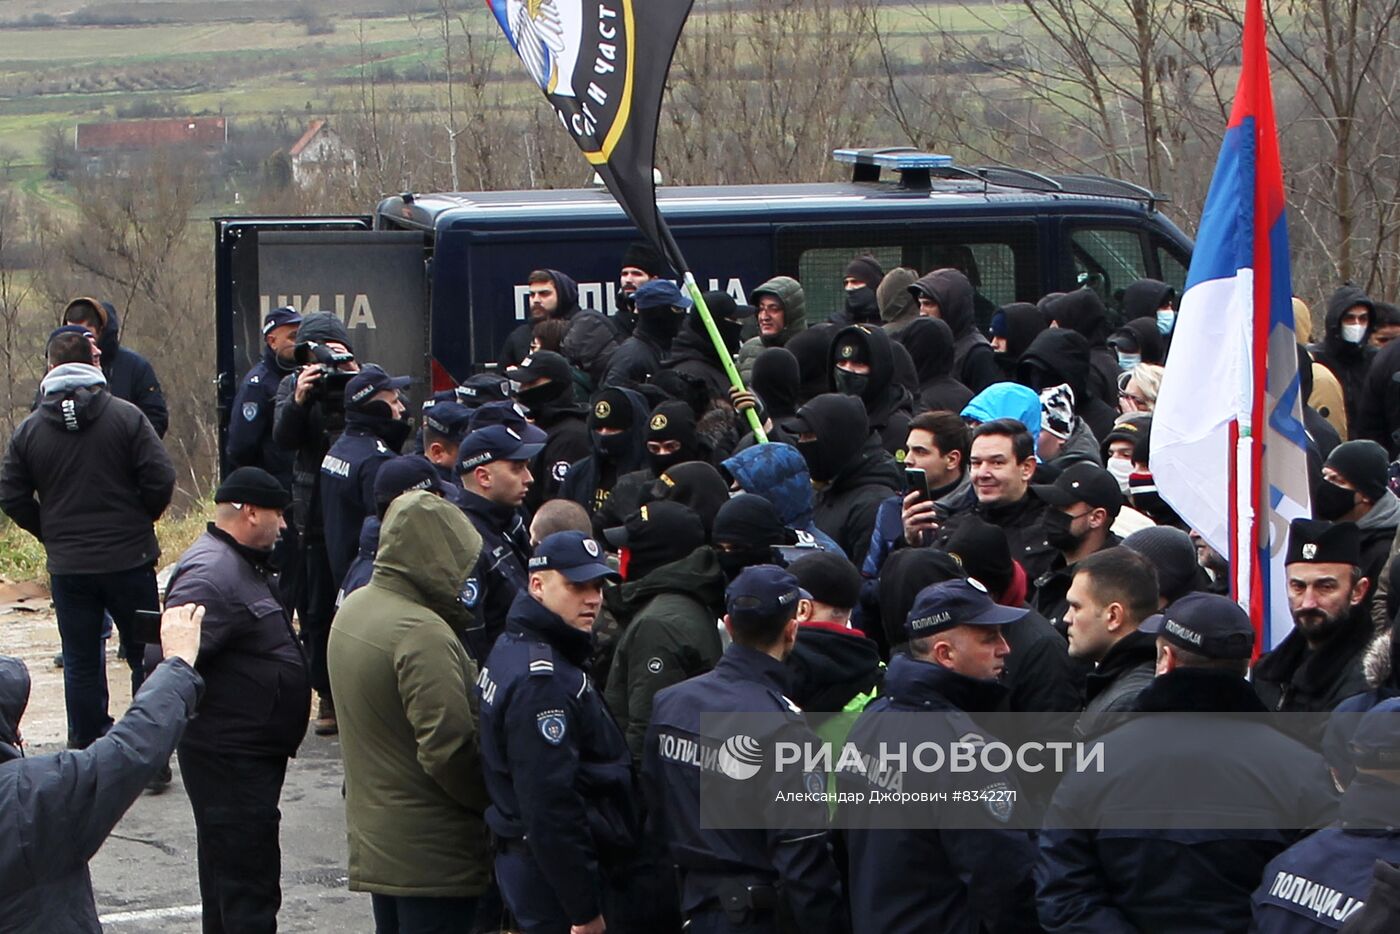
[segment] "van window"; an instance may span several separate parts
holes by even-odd
[[[1143,239],[1139,231],[1132,228],[1096,228],[1077,228],[1071,235],[1071,248],[1076,278],[1075,285],[1093,288],[1112,312],[1120,311],[1122,290],[1134,281],[1148,276]]]
[[[902,264],[923,273],[950,266],[966,272],[977,291],[979,308],[992,308],[1019,300],[1035,301],[1039,288],[1036,226],[1012,223],[992,229],[945,225],[917,227],[909,225],[872,234],[867,227],[855,229],[780,229],[778,236],[778,259],[784,274],[795,275],[803,284],[809,322],[822,321],[844,306],[843,281],[845,267],[853,257],[866,253],[875,256],[886,273]]]
[[[1184,292],[1188,271],[1188,267],[1173,249],[1161,240],[1156,240],[1155,246],[1160,272],[1160,279],[1173,287],[1178,297]]]

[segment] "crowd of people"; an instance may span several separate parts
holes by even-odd
[[[1259,658],[1251,619],[1229,597],[1229,567],[1158,495],[1151,468],[1152,417],[1176,322],[1174,289],[1146,278],[1109,297],[1087,287],[997,308],[963,268],[883,270],[874,256],[854,256],[844,271],[841,308],[809,308],[800,282],[778,275],[743,296],[706,294],[722,349],[656,252],[638,243],[622,257],[617,316],[582,307],[574,280],[553,268],[530,272],[528,318],[507,337],[495,367],[407,409],[408,378],[362,360],[335,314],[276,309],[264,321],[265,352],[241,383],[229,422],[226,473],[208,530],[177,561],[165,595],[167,626],[199,629],[198,649],[141,643],[140,612],[158,610],[154,528],[174,485],[150,366],[113,371],[116,311],[89,298],[76,301],[51,337],[37,407],[11,437],[0,476],[0,509],[45,544],[62,639],[70,750],[58,759],[96,769],[120,729],[145,732],[140,776],[154,779],[173,748],[195,817],[204,931],[273,932],[280,903],[279,803],[284,776],[307,730],[339,736],[344,766],[350,888],[369,893],[380,934],[517,930],[532,934],[624,932],[1251,931],[1394,930],[1400,921],[1400,820],[1400,770],[1400,676],[1390,638],[1400,601],[1400,340],[1400,311],[1346,285],[1328,299],[1322,340],[1306,345],[1312,313],[1295,299],[1314,515],[1289,528],[1287,586],[1294,631]],[[1106,789],[1077,776],[1022,789],[1061,820],[1015,830],[1015,795],[972,827],[715,826],[701,815],[706,751],[721,750],[707,713],[777,714],[784,735],[837,739],[871,751],[888,735],[888,713],[930,713],[929,740],[952,740],[990,713],[1062,714],[1068,736],[1102,741],[1132,762]],[[1106,798],[1126,808],[1171,796],[1163,766],[1181,764],[1262,802],[1293,801],[1309,816],[1296,827],[1095,829],[1062,819]],[[18,723],[28,682],[0,662],[0,841],[27,840],[29,793],[17,775]],[[0,897],[72,917],[71,930],[98,930],[91,902],[72,899],[77,846],[50,889],[42,858],[0,876]],[[1294,733],[1244,717],[1152,747],[1132,713],[1325,714],[1342,709],[1350,726]],[[125,649],[138,702],[116,728],[108,712],[101,635],[109,617]],[[46,795],[109,795],[117,816],[140,784],[66,788],[50,780]],[[190,706],[196,714],[140,720],[143,705]],[[746,388],[731,388],[722,357],[736,364]]]

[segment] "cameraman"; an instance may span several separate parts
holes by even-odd
[[[296,362],[301,365],[278,388],[272,439],[283,448],[295,452],[293,468],[293,520],[300,542],[299,553],[283,575],[290,573],[294,582],[289,592],[300,623],[301,638],[307,650],[312,685],[322,700],[315,726],[318,735],[333,734],[336,729],[325,656],[326,643],[333,614],[336,590],[327,555],[324,525],[320,507],[319,480],[323,458],[345,427],[344,388],[351,374],[359,371],[345,326],[330,311],[306,314],[297,332]]]

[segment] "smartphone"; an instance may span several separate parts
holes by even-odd
[[[159,645],[161,641],[160,633],[162,613],[158,610],[150,610],[140,609],[135,612],[133,637],[135,641],[150,645]]]
[[[904,471],[906,480],[907,492],[917,492],[921,500],[931,500],[926,472],[919,468],[906,467]]]

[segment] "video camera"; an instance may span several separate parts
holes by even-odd
[[[309,365],[320,364],[325,367],[325,372],[312,391],[311,400],[320,402],[329,410],[338,410],[342,408],[345,387],[355,374],[339,369],[340,365],[356,360],[353,353],[337,351],[324,344],[313,341],[304,341],[296,344],[294,350],[294,358],[299,370]]]

